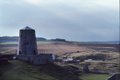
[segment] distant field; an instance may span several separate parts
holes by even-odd
[[[0,42],[0,45],[6,45],[13,44],[17,44],[19,42]]]
[[[114,46],[110,45],[94,45],[96,44],[92,45],[93,44],[85,45],[87,44],[83,45],[83,44],[80,45],[72,43],[59,42],[47,41],[39,41],[38,43],[37,41],[38,51],[40,53],[52,53],[59,56],[67,56],[76,57],[85,55],[98,54],[105,54],[111,56],[113,58],[118,58],[119,56],[119,46],[117,45],[112,45]],[[0,43],[0,54],[16,54],[17,52],[18,45],[17,42],[3,42],[5,43]]]

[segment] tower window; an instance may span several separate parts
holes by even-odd
[[[22,54],[20,50],[19,53],[20,54]]]
[[[36,51],[34,49],[34,54],[36,54]]]

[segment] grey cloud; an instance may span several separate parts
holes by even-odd
[[[83,41],[99,41],[106,40],[104,41],[118,40],[118,36],[119,31],[118,30],[119,26],[118,21],[118,10],[113,8],[107,8],[110,6],[104,7],[106,8],[97,6],[94,8],[95,4],[94,6],[90,5],[87,6],[83,0],[84,4],[83,5],[81,0],[80,0],[82,5],[80,7],[75,1],[72,6],[71,4],[73,3],[53,3],[55,4],[49,3],[52,5],[43,5],[37,6],[29,4],[25,4],[24,0],[20,2],[22,3],[11,3],[6,5],[0,4],[0,10],[1,8],[0,15],[0,34],[3,35],[16,35],[17,32],[18,34],[18,29],[22,28],[27,25],[36,29],[37,35],[38,36],[43,36],[49,38],[54,38],[58,37],[63,38],[70,40]],[[13,33],[8,34],[9,32],[9,30],[13,30]],[[7,31],[7,33],[3,31],[6,29]],[[86,0],[86,1],[90,2],[91,1]]]

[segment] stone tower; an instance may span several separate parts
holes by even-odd
[[[19,36],[19,44],[18,51],[17,55],[37,55],[38,54],[37,47],[36,38],[35,34],[35,30],[27,26],[23,29],[20,29]]]
[[[55,56],[51,53],[41,54],[43,53],[38,54],[37,45],[36,41],[35,30],[28,27],[23,28],[25,29],[20,29],[19,36],[19,41],[18,50],[17,54],[16,59],[24,61],[37,65],[51,63],[53,63],[55,59]]]

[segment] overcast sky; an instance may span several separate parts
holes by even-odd
[[[0,36],[18,36],[19,34],[19,29],[26,27],[24,26],[29,26],[36,30],[36,34],[38,37],[53,38],[64,38],[68,40],[77,41],[111,41],[118,40],[119,38],[119,0],[0,0]]]

